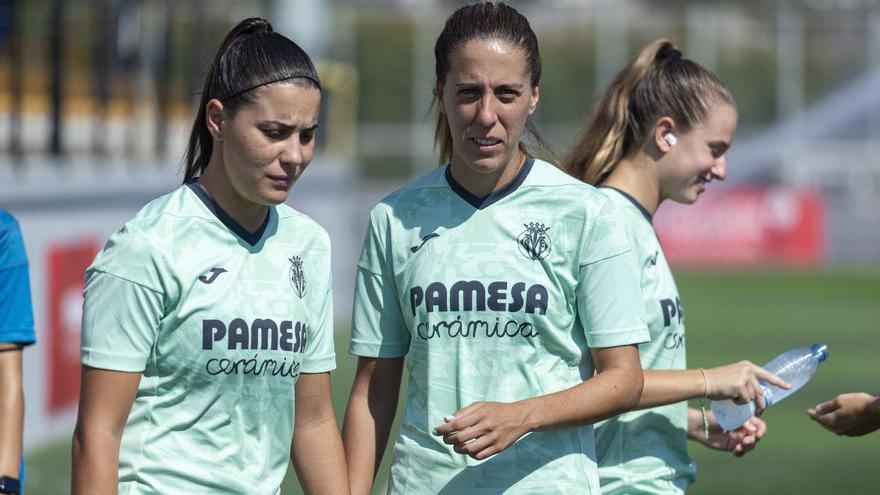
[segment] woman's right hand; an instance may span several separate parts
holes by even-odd
[[[739,362],[705,370],[707,382],[707,397],[712,400],[722,400],[729,399],[738,404],[744,404],[754,401],[757,415],[765,408],[763,393],[759,381],[763,381],[787,390],[791,386],[776,375],[749,361],[744,360]]]

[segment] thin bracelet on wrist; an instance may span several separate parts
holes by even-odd
[[[698,368],[702,375],[703,379],[704,386],[704,390],[703,399],[707,399],[708,398],[709,386],[709,382],[708,378],[707,373],[703,368]]]
[[[702,424],[704,438],[708,441],[709,439],[709,425],[708,418],[706,410],[705,399],[700,399],[700,408]]]
[[[706,409],[706,400],[708,397],[709,387],[709,383],[707,373],[703,368],[699,368],[703,378],[704,386],[704,392],[703,396],[700,401],[700,407],[701,417],[704,437],[708,442],[709,436],[709,424]]]

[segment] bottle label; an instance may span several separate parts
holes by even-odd
[[[765,402],[765,408],[770,407],[773,403],[773,391],[769,387],[762,383],[761,386]]]

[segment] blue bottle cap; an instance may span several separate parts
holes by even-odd
[[[827,346],[821,343],[817,343],[811,346],[811,350],[814,354],[818,354],[818,358],[819,362],[823,362],[827,359],[828,355],[828,350]]]

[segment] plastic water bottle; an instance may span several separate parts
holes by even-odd
[[[815,373],[819,364],[828,358],[828,350],[826,345],[817,343],[812,346],[794,349],[781,354],[766,364],[764,368],[780,377],[792,386],[786,390],[763,381],[759,382],[762,389],[766,405],[768,407],[784,399],[805,385]],[[753,416],[755,411],[755,402],[751,401],[745,404],[736,404],[731,399],[711,402],[711,409],[719,425],[726,431],[731,431],[741,426]]]

